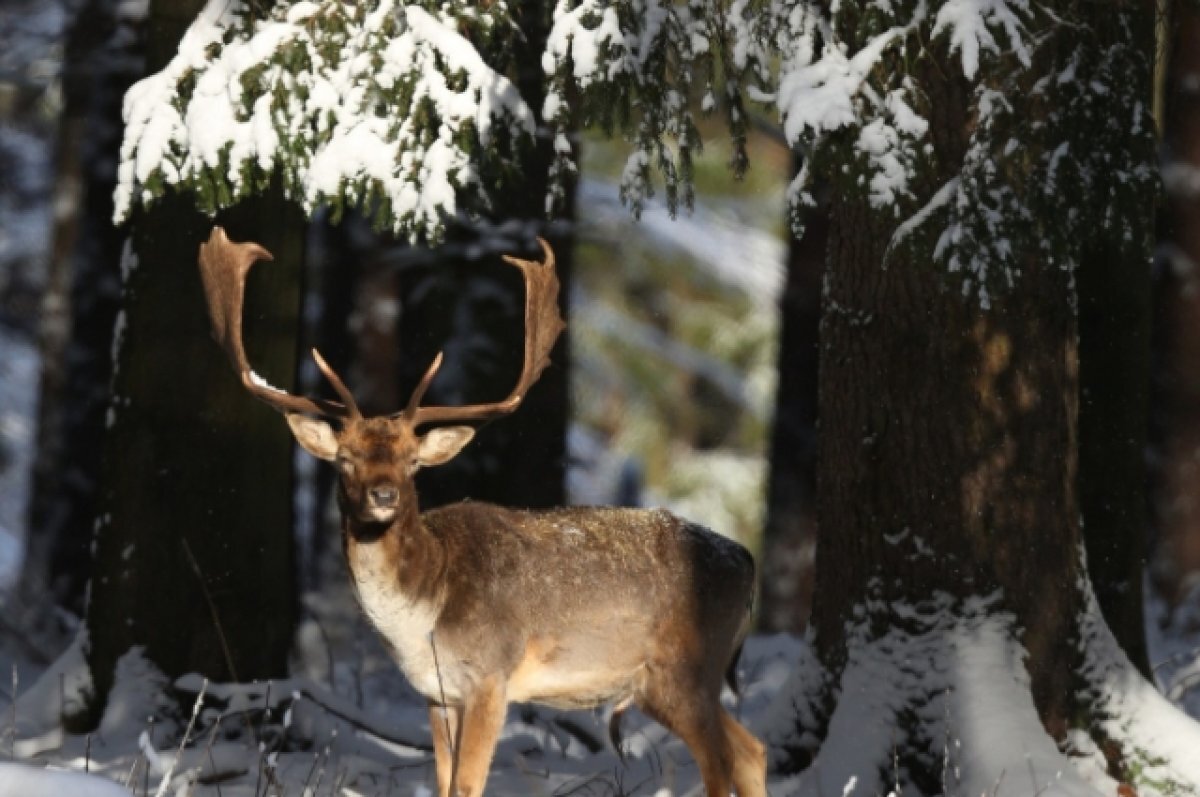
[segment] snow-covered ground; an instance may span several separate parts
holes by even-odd
[[[253,794],[430,797],[436,793],[427,711],[360,617],[339,564],[331,564],[327,586],[305,600],[309,616],[298,633],[292,677],[280,682],[230,686],[187,676],[171,684],[135,651],[121,660],[112,699],[98,731],[88,736],[65,734],[59,718],[87,690],[78,641],[34,682],[23,679],[18,702],[0,711],[0,759],[16,759],[0,765],[0,797],[155,795],[245,797]],[[1006,617],[989,614],[983,601],[977,615],[934,624],[922,634],[893,633],[855,650],[841,683],[842,696],[830,721],[829,740],[802,775],[771,777],[770,795],[883,795],[896,790],[890,773],[877,768],[904,739],[902,714],[917,710],[945,737],[935,740],[946,795],[999,797],[1120,794],[1100,749],[1083,733],[1063,751],[1045,735],[1029,694],[1028,681]],[[701,794],[699,773],[684,745],[664,729],[633,711],[623,720],[623,762],[606,741],[606,712],[563,712],[513,705],[499,742],[486,793],[495,797],[565,797],[569,795],[672,797]],[[1146,739],[1154,745],[1138,752],[1159,786],[1144,794],[1192,794],[1200,769],[1200,728],[1139,678],[1100,623],[1088,623],[1089,682],[1102,692],[1110,735],[1124,744]],[[822,676],[810,647],[792,636],[751,637],[740,664],[741,699],[726,694],[726,703],[752,731],[774,744],[808,721]]]
[[[1179,705],[1192,716],[1200,719],[1200,587],[1194,587],[1180,605],[1171,611],[1163,599],[1148,587],[1146,591],[1146,632],[1151,665],[1156,683],[1161,691],[1173,702]]]
[[[298,633],[292,678],[284,682],[239,686],[205,684],[195,675],[171,684],[135,651],[121,660],[113,695],[99,730],[88,737],[62,733],[60,718],[88,687],[78,641],[36,680],[23,672],[17,704],[0,710],[0,760],[14,753],[21,768],[0,765],[0,797],[122,793],[238,797],[261,794],[429,797],[436,792],[426,705],[405,681],[359,613],[340,563],[330,558],[325,588],[305,599],[309,616]],[[532,797],[538,795],[681,795],[699,792],[699,772],[680,740],[632,710],[622,722],[624,764],[607,743],[607,714],[513,706],[499,743],[487,791],[496,797]],[[754,731],[761,732],[779,692],[801,655],[802,643],[788,636],[751,638],[741,661],[741,700],[727,694],[727,705]],[[128,787],[128,793],[66,777],[63,770],[100,776]],[[201,690],[205,696],[190,732],[191,713],[172,710],[170,696],[186,707],[195,706]],[[185,733],[189,744],[179,752]]]

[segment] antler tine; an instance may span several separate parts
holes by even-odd
[[[324,359],[317,349],[313,348],[311,354],[318,368],[342,400],[348,417],[358,419],[363,417],[351,393],[345,384],[332,368]]]
[[[439,354],[414,393],[402,415],[415,426],[435,422],[475,420],[486,420],[510,413],[517,408],[530,388],[549,364],[549,354],[565,325],[558,310],[559,281],[555,272],[555,256],[548,242],[538,237],[545,259],[541,263],[504,255],[504,261],[521,270],[525,281],[526,297],[524,318],[525,330],[525,346],[524,363],[519,381],[508,397],[498,402],[457,407],[420,407],[419,402],[442,361]]]
[[[245,354],[242,337],[245,279],[253,265],[260,260],[273,260],[272,254],[259,244],[250,242],[232,243],[222,228],[216,225],[207,241],[199,247],[199,264],[213,336],[225,352],[246,389],[253,395],[282,413],[300,413],[336,417],[354,417],[358,411],[343,383],[314,351],[318,365],[346,402],[346,406],[333,402],[293,395],[269,385],[253,371]]]
[[[400,415],[411,421],[415,416],[426,391],[442,364],[444,352],[439,351],[413,392],[407,405]]]

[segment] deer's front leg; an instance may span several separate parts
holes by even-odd
[[[461,741],[461,709],[457,707],[444,707],[430,703],[429,709],[430,724],[433,743],[438,791],[439,797],[450,797],[450,790],[456,764],[457,754]]]
[[[505,718],[506,708],[505,683],[501,676],[490,676],[478,685],[465,699],[461,717],[460,743],[451,792],[452,797],[480,797],[483,792],[498,737]]]

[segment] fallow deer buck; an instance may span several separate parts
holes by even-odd
[[[525,512],[471,501],[419,514],[413,476],[419,468],[447,463],[473,438],[473,428],[461,425],[440,426],[418,435],[419,426],[485,420],[513,412],[547,365],[549,352],[564,325],[557,309],[558,285],[551,248],[542,240],[545,263],[504,258],[523,272],[526,289],[524,366],[516,387],[504,401],[463,407],[421,406],[421,399],[441,364],[439,353],[400,413],[364,418],[347,387],[314,349],[312,356],[341,401],[304,398],[273,389],[254,374],[244,353],[241,330],[245,277],[254,263],[272,256],[256,243],[231,243],[219,226],[200,249],[200,265],[214,334],[249,392],[284,414],[302,448],[337,465],[344,550],[362,608],[389,645],[408,681],[428,700],[440,797],[481,795],[509,701],[575,708],[614,703],[616,714],[633,704],[680,736],[696,759],[709,797],[766,795],[763,745],[719,705],[723,676],[734,666],[746,628],[755,583],[751,555],[739,544],[664,511],[588,507]]]

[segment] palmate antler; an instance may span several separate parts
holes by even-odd
[[[341,399],[342,403],[293,395],[268,385],[251,368],[244,351],[241,326],[246,276],[256,261],[274,259],[264,247],[253,242],[232,243],[221,227],[214,227],[209,239],[200,246],[199,262],[213,334],[249,392],[280,412],[316,415],[345,420],[355,420],[363,417],[346,385],[314,348],[312,354],[319,368]],[[485,420],[513,412],[549,363],[549,354],[565,325],[558,311],[557,298],[559,288],[553,253],[547,241],[538,238],[546,259],[541,263],[505,256],[504,260],[522,271],[526,287],[525,322],[525,360],[518,384],[506,399],[498,402],[458,407],[421,407],[420,402],[442,362],[442,353],[438,354],[414,391],[406,408],[392,417],[404,420],[414,427],[423,424],[450,421]]]
[[[526,297],[524,317],[525,331],[525,351],[524,362],[519,381],[506,399],[498,402],[458,407],[421,407],[420,403],[427,388],[439,369],[442,361],[442,352],[438,354],[414,391],[406,408],[396,416],[406,418],[414,427],[425,423],[472,420],[485,420],[510,413],[517,408],[530,387],[535,383],[549,362],[549,354],[565,325],[559,313],[557,301],[559,282],[556,275],[554,253],[547,242],[539,236],[538,241],[545,257],[542,263],[504,256],[505,261],[521,270],[526,288]]]

